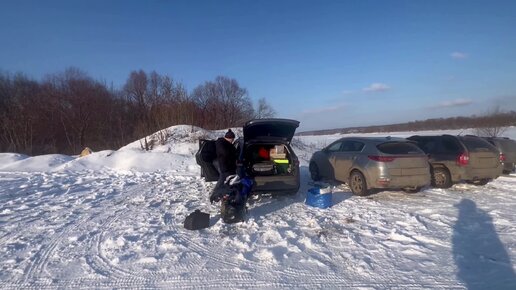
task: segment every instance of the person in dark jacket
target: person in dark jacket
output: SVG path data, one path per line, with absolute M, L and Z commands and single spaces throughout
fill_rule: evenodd
M 216 191 L 224 185 L 224 183 L 228 176 L 236 174 L 237 162 L 237 151 L 233 143 L 235 139 L 235 134 L 230 129 L 225 133 L 224 137 L 218 138 L 215 142 L 217 159 L 219 167 L 219 178 L 217 182 L 213 191 L 210 196 L 210 201 L 212 202 L 218 199 L 219 191 Z

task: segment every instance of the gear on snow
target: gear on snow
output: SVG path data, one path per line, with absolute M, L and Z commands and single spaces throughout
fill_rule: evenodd
M 223 185 L 219 188 L 213 191 L 209 198 L 211 203 L 221 201 L 221 217 L 225 223 L 236 223 L 244 220 L 246 209 L 246 203 L 254 183 L 252 179 L 247 177 L 241 178 L 237 175 L 232 175 L 227 177 Z

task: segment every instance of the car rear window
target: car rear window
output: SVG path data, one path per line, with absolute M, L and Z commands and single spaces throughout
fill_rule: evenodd
M 477 137 L 463 137 L 461 138 L 468 150 L 473 151 L 496 151 L 494 147 L 485 140 Z
M 443 152 L 457 152 L 461 149 L 460 148 L 456 141 L 450 137 L 446 138 L 447 137 L 443 138 L 441 143 Z
M 423 154 L 423 152 L 415 145 L 411 143 L 405 142 L 385 142 L 387 143 L 383 143 L 376 146 L 379 151 L 386 154 L 398 154 L 396 155 L 405 154 Z
M 508 139 L 499 139 L 498 142 L 500 143 L 501 147 L 504 152 L 516 152 L 516 143 L 514 140 Z

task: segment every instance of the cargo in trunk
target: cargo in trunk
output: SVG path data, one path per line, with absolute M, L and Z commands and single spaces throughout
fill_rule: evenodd
M 285 175 L 292 175 L 292 163 L 288 149 L 283 145 L 279 144 L 253 144 L 248 147 L 245 158 L 245 165 L 249 174 L 252 176 L 262 176 Z

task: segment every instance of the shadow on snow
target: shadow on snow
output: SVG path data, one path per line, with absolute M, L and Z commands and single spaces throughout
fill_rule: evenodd
M 459 203 L 455 205 L 459 211 L 457 221 L 453 228 L 453 234 L 452 238 L 453 248 L 453 257 L 458 269 L 457 276 L 461 281 L 463 281 L 468 289 L 516 289 L 516 276 L 508 253 L 497 234 L 491 217 L 485 211 L 478 208 L 474 202 L 468 199 L 462 199 Z

